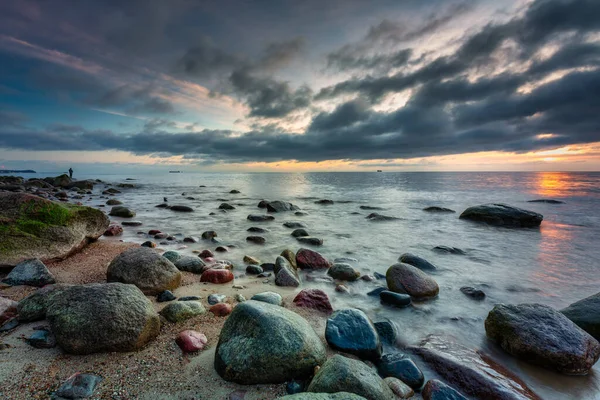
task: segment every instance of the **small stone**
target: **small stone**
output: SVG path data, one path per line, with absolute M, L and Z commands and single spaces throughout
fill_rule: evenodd
M 260 266 L 256 265 L 248 265 L 246 268 L 246 273 L 254 275 L 258 275 L 263 273 L 263 269 Z
M 249 242 L 257 244 L 262 244 L 266 243 L 266 239 L 264 237 L 258 236 L 248 236 L 246 239 L 247 242 Z
M 315 201 L 315 204 L 324 205 L 333 205 L 334 203 L 334 201 L 329 199 L 323 199 Z
M 233 281 L 234 277 L 233 273 L 227 269 L 210 269 L 206 271 L 201 275 L 201 282 L 208 282 L 212 283 L 219 284 L 227 283 Z
M 68 399 L 74 399 L 87 398 L 93 395 L 97 385 L 102 379 L 100 376 L 88 373 L 76 373 L 67 379 L 56 392 L 56 395 Z
M 298 228 L 300 229 L 295 229 L 290 235 L 296 238 L 301 237 L 306 237 L 310 236 L 306 230 L 302 228 Z
M 112 236 L 118 236 L 122 235 L 123 231 L 123 230 L 122 226 L 115 224 L 116 225 L 111 225 L 107 228 L 103 234 L 105 236 L 111 237 Z
M 206 231 L 202 233 L 201 237 L 205 240 L 210 240 L 218 236 L 216 232 L 214 231 Z
M 159 302 L 166 302 L 171 301 L 176 299 L 176 297 L 170 290 L 166 290 L 162 292 L 156 297 L 158 303 Z
M 399 399 L 406 399 L 412 397 L 414 394 L 414 390 L 407 385 L 399 379 L 391 377 L 388 377 L 383 380 Z
M 282 306 L 283 305 L 283 301 L 282 297 L 278 293 L 272 292 L 261 292 L 263 293 L 254 294 L 256 295 L 252 296 L 251 300 L 260 301 L 275 305 Z
M 328 275 L 335 279 L 339 280 L 348 281 L 353 281 L 357 280 L 360 276 L 360 272 L 354 269 L 351 265 L 343 263 L 337 263 L 332 265 L 328 271 Z
M 254 257 L 247 255 L 245 255 L 243 259 L 243 262 L 247 264 L 258 265 L 260 265 L 260 261 Z
M 160 313 L 163 316 L 169 321 L 173 323 L 181 322 L 191 318 L 198 315 L 204 314 L 206 311 L 202 304 L 197 301 L 179 301 L 171 303 L 161 310 Z
M 32 347 L 39 348 L 52 348 L 56 346 L 56 340 L 53 334 L 47 329 L 38 329 L 33 332 L 26 340 Z
M 227 203 L 222 203 L 218 208 L 222 210 L 234 210 L 235 208 L 235 207 Z
M 183 240 L 184 243 L 197 243 L 199 242 L 198 238 L 189 236 L 188 237 L 184 237 Z
M 287 221 L 289 222 L 284 222 L 283 225 L 284 226 L 288 228 L 296 229 L 299 228 L 307 228 L 306 224 L 299 222 Z
M 310 245 L 315 246 L 319 246 L 323 245 L 323 239 L 317 238 L 318 237 L 307 236 L 304 236 L 295 238 L 301 243 Z
M 372 290 L 367 293 L 368 296 L 376 297 L 380 297 L 380 293 L 384 291 L 388 291 L 386 287 L 379 287 Z
M 199 255 L 200 258 L 205 258 L 214 257 L 214 254 L 209 250 L 203 250 Z
M 387 290 L 381 292 L 380 295 L 381 303 L 394 307 L 405 307 L 411 304 L 411 299 L 410 295 L 392 292 Z
M 126 226 L 140 226 L 144 224 L 140 221 L 123 221 L 122 220 L 121 225 Z
M 111 216 L 113 216 L 125 218 L 131 218 L 135 217 L 136 213 L 128 208 L 123 206 L 113 206 L 109 214 Z
M 485 293 L 481 290 L 471 287 L 462 287 L 461 286 L 460 291 L 467 296 L 476 300 L 482 300 L 486 297 Z
M 333 309 L 326 293 L 319 289 L 303 289 L 294 299 L 293 301 L 296 306 L 308 308 L 315 309 L 319 311 L 327 313 L 331 313 Z
M 225 301 L 227 297 L 226 295 L 220 294 L 212 294 L 208 296 L 208 302 L 210 305 L 214 305 Z
M 248 215 L 247 219 L 254 222 L 263 222 L 270 221 L 276 219 L 271 215 L 258 215 L 250 214 L 252 215 Z
M 234 296 L 234 298 L 235 300 L 240 303 L 246 301 L 246 299 L 242 294 L 238 293 Z
M 182 257 L 181 254 L 176 251 L 171 251 L 173 250 L 169 251 L 168 251 L 162 254 L 163 257 L 174 263 Z
M 225 246 L 219 246 L 214 250 L 217 252 L 227 252 L 230 250 Z
M 265 228 L 255 227 L 251 227 L 247 229 L 248 232 L 259 233 L 264 233 L 269 232 L 269 230 Z
M 4 322 L 4 323 L 0 325 L 0 332 L 7 332 L 15 328 L 19 325 L 19 321 L 17 317 L 12 317 Z
M 336 292 L 343 293 L 347 294 L 350 293 L 350 289 L 344 285 L 340 284 L 338 284 L 337 286 L 336 284 L 335 290 Z
M 182 205 L 174 205 L 170 207 L 170 210 L 178 212 L 193 212 L 194 210 L 193 208 L 188 206 Z
M 302 393 L 304 390 L 304 385 L 300 382 L 292 380 L 286 384 L 286 392 L 291 395 L 292 394 Z
M 400 353 L 392 353 L 383 355 L 376 365 L 381 376 L 398 378 L 409 386 L 414 389 L 419 389 L 423 384 L 424 380 L 424 376 L 422 372 L 411 359 L 404 354 Z
M 142 247 L 155 248 L 157 247 L 156 243 L 155 243 L 151 241 L 147 241 L 141 244 Z
M 179 333 L 176 339 L 176 343 L 184 353 L 189 353 L 202 350 L 204 349 L 208 341 L 205 335 L 199 332 L 191 330 L 186 330 Z
M 179 298 L 178 301 L 198 301 L 202 299 L 202 297 L 200 296 L 196 296 L 192 295 L 190 296 L 184 296 Z
M 210 307 L 209 310 L 213 314 L 218 317 L 222 317 L 231 314 L 233 308 L 231 304 L 225 303 L 219 303 Z

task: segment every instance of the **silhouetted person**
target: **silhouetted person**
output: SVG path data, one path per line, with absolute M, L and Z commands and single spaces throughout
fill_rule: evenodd
M 70 178 L 72 178 L 73 174 L 73 169 L 71 168 L 68 169 Z

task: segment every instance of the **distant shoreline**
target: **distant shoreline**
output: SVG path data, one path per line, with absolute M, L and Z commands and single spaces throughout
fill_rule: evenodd
M 0 172 L 5 173 L 37 173 L 36 171 L 32 170 L 0 170 Z

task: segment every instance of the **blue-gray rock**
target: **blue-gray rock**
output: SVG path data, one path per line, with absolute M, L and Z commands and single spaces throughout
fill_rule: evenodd
M 179 252 L 171 250 L 170 251 L 166 251 L 166 252 L 162 254 L 162 256 L 170 261 L 170 262 L 174 263 L 182 257 L 182 256 Z
M 207 266 L 201 258 L 193 256 L 183 256 L 174 262 L 175 267 L 179 270 L 196 274 L 202 274 L 206 270 Z
M 1 282 L 14 286 L 19 285 L 24 285 L 40 287 L 44 286 L 48 284 L 52 284 L 56 282 L 54 277 L 43 263 L 43 262 L 38 259 L 28 259 L 17 264 L 6 277 Z
M 283 302 L 282 296 L 277 293 L 268 291 L 270 292 L 264 292 L 256 294 L 251 297 L 251 300 L 260 301 L 275 305 L 282 306 Z
M 540 226 L 543 219 L 542 215 L 534 212 L 507 205 L 503 204 L 486 204 L 467 208 L 458 218 L 485 223 L 492 225 L 511 227 L 522 227 L 527 228 Z
M 404 354 L 400 353 L 392 353 L 383 355 L 377 364 L 378 372 L 384 377 L 391 377 L 398 378 L 409 386 L 414 389 L 419 389 L 422 387 L 424 380 L 424 376 L 422 372 L 410 358 Z
M 384 291 L 387 291 L 387 287 L 378 287 L 372 290 L 367 293 L 368 296 L 376 297 L 380 297 L 380 293 Z
M 258 275 L 264 272 L 262 268 L 263 267 L 261 267 L 257 265 L 248 265 L 246 268 L 246 273 L 254 275 Z
M 428 381 L 423 390 L 422 394 L 424 400 L 469 400 L 455 389 L 438 380 L 433 379 Z
M 282 383 L 295 379 L 305 379 L 312 375 L 315 367 L 325 362 L 326 350 L 318 336 L 308 322 L 299 315 L 284 308 L 263 302 L 250 300 L 237 305 L 226 321 L 221 331 L 215 355 L 214 367 L 220 376 L 226 380 L 242 384 Z
M 471 287 L 462 287 L 461 286 L 460 291 L 467 296 L 476 300 L 483 300 L 486 296 L 484 292 L 481 290 Z
M 411 304 L 411 297 L 406 294 L 397 293 L 385 290 L 387 291 L 381 291 L 380 295 L 381 303 L 389 306 L 396 307 L 405 307 Z
M 166 290 L 157 295 L 157 302 L 166 302 L 171 301 L 176 299 L 176 297 L 170 290 Z
M 78 399 L 92 397 L 97 386 L 102 380 L 101 376 L 87 373 L 76 373 L 63 383 L 57 391 L 55 395 L 68 399 Z
M 56 340 L 54 336 L 49 329 L 36 329 L 26 340 L 29 345 L 36 348 L 52 348 L 56 346 Z
M 378 334 L 372 322 L 369 318 L 363 311 L 356 309 L 345 309 L 334 312 L 327 321 L 326 326 L 325 336 L 328 343 L 332 348 L 355 355 L 361 358 L 371 360 L 376 360 L 380 358 L 382 353 L 382 345 Z
M 379 335 L 381 341 L 387 343 L 395 346 L 398 334 L 398 330 L 396 326 L 393 322 L 389 321 L 381 321 L 374 323 L 375 328 Z
M 183 296 L 178 299 L 178 301 L 198 301 L 202 299 L 202 297 L 201 296 L 197 296 L 191 295 L 189 296 Z
M 286 384 L 286 393 L 291 394 L 295 394 L 304 392 L 305 386 L 302 382 L 297 382 L 299 381 L 292 380 Z
M 299 229 L 295 229 L 290 235 L 296 238 L 301 237 L 306 237 L 310 236 L 308 232 L 305 229 L 301 228 L 297 228 Z
M 326 361 L 315 375 L 307 389 L 308 392 L 319 393 L 335 393 L 343 391 L 356 394 L 370 400 L 394 400 L 395 396 L 391 390 L 381 377 L 363 362 L 345 357 L 341 355 L 335 355 Z
M 568 318 L 581 328 L 592 336 L 597 340 L 600 341 L 600 293 L 593 295 L 569 305 L 570 306 L 560 311 Z
M 207 300 L 210 305 L 214 305 L 220 303 L 225 302 L 227 296 L 222 294 L 212 294 L 210 295 L 209 295 Z
M 414 255 L 410 253 L 404 253 L 399 259 L 400 262 L 411 265 L 424 271 L 435 271 L 437 268 L 432 264 L 426 260 L 418 256 Z

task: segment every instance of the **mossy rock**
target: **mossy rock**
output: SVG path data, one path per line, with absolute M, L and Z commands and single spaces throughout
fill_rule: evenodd
M 37 258 L 43 261 L 62 259 L 101 236 L 109 224 L 109 220 L 103 212 L 89 207 L 58 203 L 29 194 L 19 193 L 0 193 L 0 265 L 13 266 L 26 259 Z

